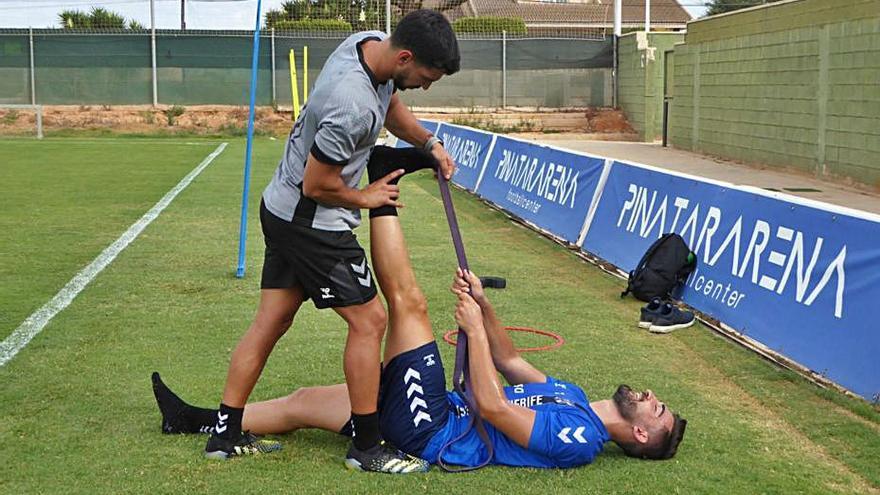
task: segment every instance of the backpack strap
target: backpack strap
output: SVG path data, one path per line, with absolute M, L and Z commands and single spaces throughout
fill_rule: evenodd
M 626 289 L 620 293 L 620 297 L 623 298 L 627 296 L 631 291 L 634 277 L 635 270 L 629 272 Z

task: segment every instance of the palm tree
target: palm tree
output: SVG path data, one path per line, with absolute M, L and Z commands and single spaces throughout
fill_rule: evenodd
M 91 19 L 88 14 L 77 10 L 65 10 L 59 14 L 59 19 L 63 28 L 68 29 L 86 29 L 91 27 Z
M 63 28 L 68 29 L 126 29 L 126 21 L 124 17 L 119 14 L 100 7 L 93 7 L 89 13 L 77 10 L 68 10 L 62 11 L 59 15 L 59 21 Z M 142 25 L 133 20 L 128 23 L 128 28 L 133 30 L 138 29 L 143 29 Z
M 125 18 L 121 15 L 99 7 L 92 7 L 90 14 L 93 28 L 102 28 L 125 29 L 126 25 Z

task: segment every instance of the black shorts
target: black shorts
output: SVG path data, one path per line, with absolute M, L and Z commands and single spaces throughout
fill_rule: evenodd
M 302 287 L 307 298 L 311 298 L 316 308 L 344 307 L 366 303 L 376 297 L 377 291 L 363 250 L 357 241 L 355 234 L 350 231 L 327 231 L 314 229 L 286 221 L 269 212 L 261 201 L 260 218 L 266 247 L 261 282 L 261 289 Z

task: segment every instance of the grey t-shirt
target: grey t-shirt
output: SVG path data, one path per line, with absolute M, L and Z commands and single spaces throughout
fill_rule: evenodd
M 363 60 L 359 44 L 371 39 L 382 40 L 387 36 L 378 30 L 354 34 L 341 43 L 327 60 L 301 113 L 290 134 L 282 157 L 273 178 L 262 194 L 267 210 L 280 218 L 319 230 L 342 231 L 356 228 L 360 223 L 360 210 L 322 205 L 302 195 L 302 184 L 306 162 L 310 152 L 322 162 L 341 167 L 342 181 L 351 188 L 358 187 L 371 151 L 383 126 L 394 87 L 393 80 L 380 84 Z

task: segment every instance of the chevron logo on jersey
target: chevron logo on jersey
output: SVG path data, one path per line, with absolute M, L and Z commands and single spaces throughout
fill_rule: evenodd
M 557 436 L 563 443 L 570 444 L 574 441 L 578 443 L 584 444 L 588 442 L 588 440 L 582 436 L 585 429 L 585 426 L 578 426 L 573 432 L 569 438 L 569 434 L 572 430 L 571 426 L 563 428 L 557 435 Z
M 412 368 L 408 368 L 403 380 L 407 386 L 406 393 L 413 419 L 414 426 L 417 428 L 422 421 L 432 422 L 432 417 L 427 413 L 428 406 L 424 398 L 424 390 L 420 384 L 421 380 L 421 374 Z

